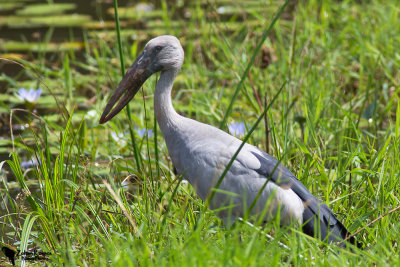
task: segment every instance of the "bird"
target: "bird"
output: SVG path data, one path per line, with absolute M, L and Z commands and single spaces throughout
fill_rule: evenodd
M 150 76 L 160 72 L 154 95 L 154 113 L 163 136 L 172 162 L 178 173 L 184 176 L 195 189 L 198 196 L 204 201 L 209 197 L 225 168 L 239 147 L 242 141 L 220 129 L 180 115 L 174 109 L 171 98 L 171 92 L 175 79 L 180 71 L 184 60 L 184 51 L 178 38 L 169 34 L 152 38 L 145 46 L 143 51 L 129 68 L 111 96 L 100 118 L 99 124 L 106 123 L 119 113 L 135 95 Z M 245 143 L 230 167 L 209 204 L 210 209 L 216 210 L 217 215 L 228 225 L 245 216 L 246 212 L 252 216 L 263 216 L 262 221 L 266 223 L 279 214 L 280 224 L 285 226 L 294 225 L 300 227 L 305 234 L 329 243 L 336 243 L 346 247 L 344 240 L 357 245 L 355 239 L 328 206 L 314 196 L 310 192 L 296 177 L 293 173 L 276 159 L 253 145 Z M 252 205 L 252 210 L 246 209 Z

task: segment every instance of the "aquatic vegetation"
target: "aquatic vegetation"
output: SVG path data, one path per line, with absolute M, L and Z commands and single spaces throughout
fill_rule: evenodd
M 0 49 L 6 51 L 21 51 L 44 52 L 55 52 L 68 51 L 79 50 L 83 48 L 84 46 L 85 45 L 81 42 L 64 42 L 60 44 L 54 43 L 41 43 L 33 42 L 27 43 L 26 42 L 6 41 L 8 42 L 0 43 Z
M 62 14 L 58 15 L 51 15 L 34 17 L 12 16 L 5 17 L 0 15 L 0 26 L 6 26 L 12 28 L 31 28 L 43 26 L 66 27 L 81 27 L 82 25 L 91 21 L 91 17 L 87 15 L 75 14 Z
M 89 266 L 126 265 L 161 266 L 168 265 L 258 266 L 269 265 L 314 266 L 337 265 L 372 266 L 399 265 L 398 201 L 400 193 L 398 184 L 400 123 L 399 91 L 400 87 L 398 42 L 400 34 L 400 21 L 398 1 L 291 1 L 256 54 L 257 45 L 283 1 L 232 0 L 155 1 L 153 5 L 131 3 L 118 9 L 121 29 L 117 31 L 112 1 L 76 1 L 56 7 L 36 0 L 1 1 L 0 80 L 0 209 L 1 242 L 14 245 L 18 250 L 47 256 L 26 264 Z M 363 252 L 355 248 L 347 251 L 309 239 L 298 233 L 273 223 L 255 227 L 239 222 L 229 229 L 197 198 L 194 188 L 175 172 L 165 142 L 153 116 L 154 78 L 142 87 L 141 94 L 130 103 L 129 112 L 123 112 L 106 125 L 99 125 L 100 112 L 121 78 L 120 52 L 128 68 L 150 38 L 164 34 L 178 35 L 185 51 L 185 62 L 174 86 L 173 103 L 179 114 L 216 126 L 242 139 L 280 88 L 282 92 L 251 136 L 249 142 L 269 152 L 292 171 L 302 183 L 329 206 L 362 242 L 376 245 Z M 134 188 L 128 197 L 119 190 L 121 185 L 127 189 Z M 8 260 L 0 250 L 0 265 Z M 117 49 L 118 33 L 121 37 L 121 52 Z M 237 85 L 242 81 L 238 97 L 234 97 Z M 251 66 L 247 75 L 243 75 L 247 65 Z M 42 94 L 29 88 L 42 88 Z M 131 176 L 132 183 L 123 180 Z M 21 256 L 14 258 L 19 265 Z
M 113 131 L 112 133 L 111 131 L 111 137 L 117 142 L 119 146 L 123 146 L 127 144 L 127 134 L 125 133 L 118 133 Z
M 71 3 L 53 3 L 49 4 L 34 4 L 26 5 L 21 9 L 17 10 L 16 14 L 18 15 L 29 16 L 39 16 L 50 15 L 61 14 L 65 12 L 66 11 L 72 10 L 77 7 L 76 6 L 75 4 Z

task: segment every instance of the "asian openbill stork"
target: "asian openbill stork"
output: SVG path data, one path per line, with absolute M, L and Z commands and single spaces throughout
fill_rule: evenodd
M 100 123 L 107 122 L 120 112 L 134 96 L 146 80 L 154 73 L 161 72 L 155 91 L 154 100 L 154 112 L 160 128 L 165 139 L 170 156 L 178 172 L 183 175 L 192 185 L 201 199 L 205 200 L 228 163 L 242 142 L 233 136 L 215 127 L 181 116 L 174 110 L 171 99 L 171 91 L 175 79 L 182 66 L 184 58 L 184 51 L 177 37 L 165 35 L 154 38 L 147 43 L 143 51 L 126 73 L 108 102 L 100 119 Z M 298 179 L 284 166 L 271 156 L 252 145 L 245 144 L 221 183 L 218 190 L 210 204 L 211 209 L 219 209 L 218 214 L 226 223 L 232 222 L 235 218 L 243 216 L 246 208 L 252 204 L 263 185 L 264 187 L 249 215 L 257 215 L 266 208 L 267 212 L 263 221 L 268 221 L 280 211 L 280 223 L 284 225 L 295 224 L 301 227 L 304 233 L 328 242 L 334 242 L 343 241 L 350 234 L 327 205 L 316 199 Z M 225 206 L 230 206 L 230 209 L 220 209 Z M 349 242 L 354 243 L 354 239 L 350 237 Z M 229 192 L 229 194 L 219 191 L 221 190 Z

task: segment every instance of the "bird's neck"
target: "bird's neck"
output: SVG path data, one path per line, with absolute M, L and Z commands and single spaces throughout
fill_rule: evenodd
M 154 99 L 154 105 L 155 115 L 161 130 L 165 136 L 171 129 L 174 129 L 177 125 L 178 121 L 181 116 L 177 114 L 173 107 L 171 97 L 171 92 L 174 81 L 180 69 L 170 69 L 162 72 L 156 86 L 155 94 Z

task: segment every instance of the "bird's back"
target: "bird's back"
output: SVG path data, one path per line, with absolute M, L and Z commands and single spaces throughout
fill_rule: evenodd
M 252 145 L 245 144 L 221 183 L 219 190 L 211 203 L 211 208 L 219 210 L 217 214 L 227 222 L 227 218 L 232 219 L 243 216 L 256 198 L 258 199 L 249 215 L 260 214 L 267 204 L 267 213 L 264 221 L 268 221 L 279 210 L 282 224 L 287 225 L 291 223 L 303 224 L 303 231 L 309 235 L 333 242 L 340 241 L 346 238 L 350 234 L 328 206 L 313 196 L 303 184 L 285 167 L 276 159 Z M 238 139 L 215 127 L 182 117 L 179 126 L 175 130 L 164 135 L 171 158 L 178 171 L 194 186 L 199 197 L 205 200 L 218 180 L 227 165 L 242 142 Z
M 250 213 L 251 216 L 262 212 L 266 203 L 270 202 L 269 211 L 266 216 L 266 221 L 278 211 L 278 203 L 280 203 L 280 211 L 283 224 L 289 224 L 294 221 L 298 224 L 302 222 L 303 205 L 299 197 L 290 189 L 282 188 L 271 181 L 267 182 L 268 178 L 256 171 L 261 167 L 260 162 L 253 153 L 260 153 L 259 149 L 249 144 L 245 144 L 221 183 L 218 192 L 211 203 L 211 209 L 222 209 L 218 212 L 219 216 L 225 218 L 230 215 L 233 219 L 243 216 L 256 198 L 258 198 L 256 204 Z M 164 135 L 171 158 L 177 170 L 194 186 L 199 197 L 205 200 L 218 180 L 236 151 L 239 147 L 242 141 L 215 127 L 185 118 L 176 132 Z M 231 208 L 223 209 L 224 205 Z

